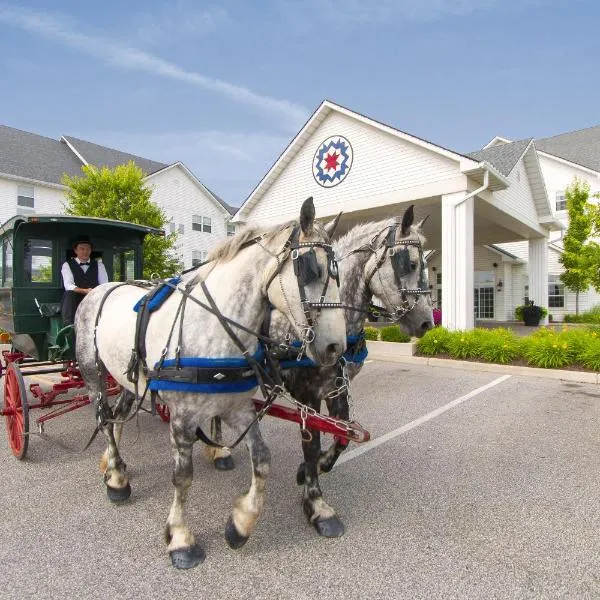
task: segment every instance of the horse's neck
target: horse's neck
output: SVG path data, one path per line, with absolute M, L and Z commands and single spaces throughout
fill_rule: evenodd
M 341 302 L 350 307 L 345 309 L 346 326 L 348 335 L 355 335 L 361 332 L 366 322 L 368 308 L 372 301 L 373 295 L 365 281 L 365 265 L 373 255 L 369 250 L 352 252 L 369 244 L 376 233 L 383 228 L 383 223 L 367 225 L 358 226 L 333 244 L 336 256 L 343 258 L 339 263 L 340 280 L 341 286 L 340 292 Z
M 222 315 L 257 333 L 265 315 L 267 303 L 260 286 L 261 277 L 271 257 L 257 245 L 255 248 L 248 248 L 228 262 L 218 263 L 206 276 L 205 282 L 209 293 Z M 202 335 L 212 336 L 215 341 L 213 346 L 216 352 L 226 354 L 232 350 L 238 353 L 237 345 L 225 331 L 222 324 L 216 319 L 208 316 Z M 256 344 L 256 337 L 234 326 L 230 326 L 234 333 L 251 352 Z M 190 294 L 205 304 L 210 304 L 205 296 L 201 285 L 197 284 Z

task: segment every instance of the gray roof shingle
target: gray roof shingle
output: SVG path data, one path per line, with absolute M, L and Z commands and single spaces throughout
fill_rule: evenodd
M 81 175 L 81 162 L 64 143 L 39 135 L 0 125 L 0 173 L 49 183 L 60 184 L 64 173 L 71 175 Z
M 499 144 L 479 151 L 468 153 L 467 156 L 479 161 L 486 161 L 499 171 L 503 176 L 508 176 L 519 160 L 533 138 L 529 138 L 509 143 Z
M 550 154 L 596 171 L 600 171 L 600 125 L 588 128 L 541 139 L 536 139 L 534 143 L 537 149 L 543 152 Z
M 113 149 L 69 136 L 63 136 L 88 163 L 97 167 L 105 167 L 113 168 L 120 165 L 126 164 L 131 160 L 148 175 L 167 167 L 169 165 Z

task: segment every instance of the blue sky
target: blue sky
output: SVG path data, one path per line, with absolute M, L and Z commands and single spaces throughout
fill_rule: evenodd
M 227 0 L 220 1 L 174 0 L 167 4 L 150 0 L 105 0 L 101 3 L 59 0 L 53 4 L 36 0 L 18 4 L 0 0 L 0 123 L 55 138 L 70 135 L 165 162 L 182 161 L 207 185 L 229 203 L 239 206 L 315 108 L 326 98 L 417 136 L 460 152 L 478 149 L 497 134 L 514 139 L 548 136 L 600 124 L 598 78 L 600 4 L 595 0 Z

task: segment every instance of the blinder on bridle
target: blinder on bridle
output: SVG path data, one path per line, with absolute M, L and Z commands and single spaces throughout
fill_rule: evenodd
M 395 281 L 402 298 L 402 302 L 391 317 L 397 320 L 401 319 L 416 306 L 419 296 L 431 293 L 428 285 L 427 270 L 422 244 L 419 239 L 396 240 L 396 234 L 399 224 L 395 222 L 390 228 L 387 236 L 382 244 L 383 251 L 373 270 L 366 279 L 367 286 L 372 278 L 379 270 L 389 255 Z M 413 271 L 413 262 L 410 255 L 410 247 L 417 247 L 419 254 L 419 265 L 420 269 L 418 287 L 414 289 L 406 288 L 404 282 L 405 278 Z M 409 296 L 415 297 L 414 302 L 409 301 Z

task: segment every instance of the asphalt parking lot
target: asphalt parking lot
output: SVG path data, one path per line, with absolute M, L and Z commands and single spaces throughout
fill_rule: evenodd
M 445 599 L 600 598 L 600 435 L 600 388 L 596 385 L 452 368 L 370 361 L 353 385 L 355 415 L 373 436 L 370 445 L 353 446 L 333 472 L 320 480 L 326 497 L 347 526 L 344 538 L 320 539 L 303 517 L 295 474 L 301 456 L 297 426 L 268 417 L 261 426 L 273 456 L 265 512 L 248 544 L 238 552 L 228 548 L 222 533 L 235 496 L 246 490 L 251 479 L 245 449 L 235 449 L 236 470 L 217 473 L 204 459 L 199 444 L 195 456 L 195 478 L 188 504 L 188 521 L 207 554 L 206 562 L 190 572 L 172 569 L 161 535 L 172 497 L 168 428 L 156 417 L 144 414 L 126 433 L 122 447 L 133 489 L 131 501 L 119 507 L 108 503 L 97 464 L 104 445 L 98 437 L 89 450 L 77 455 L 33 436 L 26 462 L 17 462 L 9 452 L 4 427 L 0 433 L 2 488 L 0 499 L 0 561 L 3 573 L 0 598 L 195 598 L 221 600 L 244 598 L 334 599 L 359 598 Z M 46 432 L 60 443 L 82 448 L 94 427 L 91 410 L 87 407 L 48 424 Z

